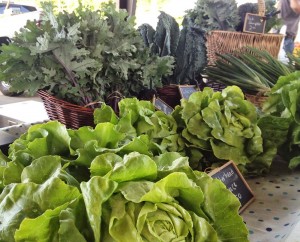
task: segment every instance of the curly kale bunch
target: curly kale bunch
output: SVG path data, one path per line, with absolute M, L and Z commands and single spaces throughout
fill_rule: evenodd
M 174 58 L 169 56 L 161 57 L 150 53 L 150 49 L 144 45 L 143 41 L 135 26 L 135 19 L 124 10 L 117 11 L 112 4 L 103 5 L 102 9 L 95 11 L 81 5 L 71 13 L 67 11 L 56 13 L 53 5 L 44 3 L 43 8 L 43 20 L 38 27 L 36 22 L 29 22 L 13 39 L 13 43 L 1 47 L 0 64 L 0 79 L 10 84 L 13 91 L 27 91 L 32 94 L 41 89 L 46 89 L 51 94 L 66 101 L 83 106 L 98 101 L 106 102 L 111 93 L 121 93 L 126 97 L 136 96 L 145 89 L 151 89 L 162 85 L 161 78 L 172 73 Z

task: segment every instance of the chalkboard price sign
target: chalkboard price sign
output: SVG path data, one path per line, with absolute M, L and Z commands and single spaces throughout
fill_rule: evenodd
M 238 211 L 242 212 L 254 199 L 254 195 L 249 186 L 236 166 L 233 161 L 229 161 L 221 167 L 213 170 L 213 171 L 209 173 L 210 176 L 217 179 L 221 180 L 225 185 L 239 200 L 241 204 L 240 210 Z
M 188 99 L 191 94 L 199 90 L 197 88 L 195 85 L 180 85 L 178 86 L 180 93 L 181 97 L 185 99 Z
M 171 114 L 174 109 L 162 100 L 159 98 L 154 97 L 153 102 L 154 105 L 156 109 L 160 110 L 161 111 L 162 111 L 167 114 Z
M 246 13 L 244 24 L 243 32 L 256 33 L 260 33 L 260 34 L 264 33 L 265 29 L 266 21 L 265 17 L 257 14 Z

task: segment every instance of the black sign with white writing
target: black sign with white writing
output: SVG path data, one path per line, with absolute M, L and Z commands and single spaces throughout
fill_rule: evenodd
M 178 86 L 180 93 L 181 97 L 187 99 L 188 99 L 191 94 L 197 91 L 198 91 L 195 85 L 180 85 Z
M 254 33 L 260 33 L 260 34 L 264 33 L 265 29 L 266 21 L 265 17 L 261 16 L 262 15 L 247 13 L 245 18 L 243 31 L 245 32 Z
M 240 212 L 254 200 L 254 196 L 249 186 L 238 169 L 234 162 L 230 161 L 221 167 L 214 170 L 210 173 L 208 174 L 212 177 L 220 180 L 224 183 L 228 190 L 230 190 L 239 200 L 241 204 Z
M 162 100 L 159 98 L 154 98 L 153 103 L 156 109 L 160 110 L 161 111 L 162 111 L 167 114 L 171 114 L 172 113 L 174 109 Z

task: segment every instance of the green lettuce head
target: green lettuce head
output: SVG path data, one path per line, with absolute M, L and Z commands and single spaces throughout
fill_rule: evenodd
M 247 230 L 238 212 L 240 204 L 237 198 L 225 188 L 224 184 L 218 180 L 213 179 L 204 173 L 192 171 L 189 166 L 188 159 L 176 153 L 167 153 L 153 158 L 133 152 L 122 159 L 118 155 L 109 153 L 101 155 L 92 162 L 91 169 L 93 176 L 90 181 L 81 183 L 81 188 L 86 207 L 90 225 L 93 229 L 95 241 L 178 241 L 209 241 L 209 242 L 226 240 L 231 241 L 247 241 Z
M 240 88 L 236 86 L 229 86 L 220 92 L 214 92 L 213 88 L 205 87 L 201 92 L 195 92 L 187 99 L 181 99 L 181 105 L 176 107 L 173 116 L 182 129 L 182 134 L 186 147 L 186 154 L 190 156 L 191 166 L 195 169 L 205 170 L 207 168 L 213 168 L 229 160 L 233 160 L 243 173 L 251 172 L 255 174 L 260 173 L 268 169 L 271 163 L 262 163 L 256 159 L 264 152 L 263 147 L 263 140 L 260 129 L 257 124 L 257 112 L 255 106 L 244 98 L 244 94 Z M 259 169 L 255 169 L 251 164 L 256 161 L 260 165 Z M 275 154 L 269 154 L 271 161 Z
M 117 241 L 159 241 L 163 242 L 168 241 L 198 241 L 198 239 L 205 241 L 217 241 L 217 233 L 209 223 L 203 218 L 197 216 L 193 213 L 189 212 L 177 203 L 156 203 L 150 202 L 136 203 L 126 200 L 121 195 L 116 195 L 110 199 L 110 203 L 106 209 L 108 212 L 104 218 L 106 222 L 107 229 L 104 237 L 104 241 L 109 241 L 108 237 Z M 116 208 L 110 213 L 112 207 Z M 137 216 L 129 216 L 134 213 Z

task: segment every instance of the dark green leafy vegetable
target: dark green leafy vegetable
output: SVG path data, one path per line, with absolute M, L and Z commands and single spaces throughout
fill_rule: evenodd
M 180 30 L 179 31 L 179 26 L 175 19 L 171 16 L 162 11 L 158 18 L 158 21 L 156 31 L 154 35 L 154 41 L 155 45 L 158 47 L 158 55 L 161 56 L 167 56 L 165 55 L 175 56 Z
M 158 17 L 158 21 L 155 31 L 152 26 L 146 23 L 138 27 L 140 33 L 143 38 L 145 45 L 151 48 L 151 52 L 159 56 L 171 56 L 175 57 L 177 47 L 180 33 L 179 26 L 174 17 L 162 11 Z
M 163 78 L 163 82 L 165 85 L 174 84 L 198 84 L 201 78 L 201 72 L 207 64 L 205 32 L 202 28 L 193 22 L 192 19 L 187 16 L 183 21 L 183 27 L 180 31 L 176 20 L 171 16 L 161 11 L 154 36 L 153 35 L 153 28 L 147 24 L 143 24 L 138 28 L 142 36 L 146 46 L 150 46 L 152 53 L 158 54 L 161 56 L 166 56 L 166 55 L 175 57 L 175 63 L 173 75 Z
M 183 23 L 183 27 L 180 33 L 179 41 L 176 52 L 176 65 L 174 71 L 174 79 L 177 84 L 195 84 L 200 78 L 200 74 L 205 67 L 207 63 L 207 55 L 205 43 L 206 43 L 205 36 L 205 32 L 190 20 L 191 19 L 186 18 Z
M 242 32 L 243 30 L 245 18 L 247 13 L 259 14 L 258 13 L 258 8 L 257 3 L 244 3 L 240 5 L 239 5 L 237 9 L 238 9 L 238 15 L 240 19 L 239 23 L 235 26 L 235 30 L 238 31 Z
M 145 23 L 138 27 L 138 29 L 143 39 L 143 40 L 147 47 L 150 47 L 154 42 L 154 37 L 155 31 L 153 27 L 149 24 Z
M 198 25 L 201 29 L 207 32 L 214 30 L 233 30 L 239 21 L 239 18 L 237 10 L 237 5 L 235 0 L 230 0 L 226 1 L 220 0 L 198 0 L 195 4 L 194 8 L 186 12 L 186 16 L 192 19 L 194 23 Z

